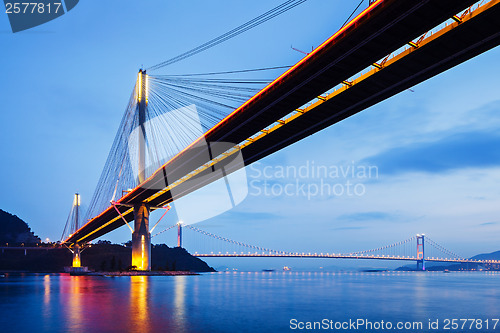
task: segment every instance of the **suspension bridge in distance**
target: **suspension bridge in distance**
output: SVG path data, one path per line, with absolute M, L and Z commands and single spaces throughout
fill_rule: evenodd
M 193 256 L 201 258 L 287 258 L 322 259 L 381 260 L 415 262 L 420 269 L 425 270 L 425 263 L 472 264 L 500 268 L 500 260 L 487 260 L 464 258 L 442 246 L 424 234 L 420 234 L 392 244 L 373 249 L 344 253 L 320 253 L 302 252 L 282 251 L 249 244 L 237 241 L 211 233 L 191 225 L 185 225 L 178 223 L 155 235 L 171 230 L 177 230 L 177 247 L 183 247 L 183 230 L 191 231 L 190 238 L 196 235 L 200 236 L 207 240 L 213 240 L 204 246 L 202 240 L 194 239 L 185 247 Z M 220 246 L 213 246 L 217 242 Z M 204 250 L 198 249 L 205 246 Z
M 139 269 L 150 270 L 151 231 L 149 225 L 149 212 L 159 209 L 168 210 L 170 203 L 300 140 L 499 45 L 500 41 L 500 0 L 481 1 L 469 0 L 417 0 L 413 1 L 379 0 L 371 3 L 369 7 L 300 61 L 241 104 L 222 117 L 212 126 L 196 137 L 191 137 L 165 160 L 158 158 L 155 163 L 147 162 L 149 151 L 147 146 L 155 135 L 163 135 L 148 130 L 148 121 L 154 112 L 160 113 L 176 100 L 165 90 L 181 92 L 185 81 L 151 75 L 144 70 L 139 72 L 135 88 L 131 98 L 121 127 L 128 131 L 119 132 L 116 138 L 84 224 L 63 237 L 63 243 L 77 253 L 79 247 L 126 224 L 132 232 L 132 262 Z M 198 81 L 196 87 L 182 93 L 186 100 L 193 97 L 193 91 L 210 90 L 206 81 Z M 123 166 L 133 160 L 138 169 L 134 175 Z M 132 147 L 136 151 L 133 159 L 130 154 Z M 190 101 L 180 105 L 187 107 Z M 169 132 L 166 126 L 162 133 Z M 218 99 L 214 104 L 222 105 Z M 128 141 L 132 136 L 134 143 Z

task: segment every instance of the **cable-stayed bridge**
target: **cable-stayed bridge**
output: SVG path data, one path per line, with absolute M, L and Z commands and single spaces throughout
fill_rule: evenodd
M 191 74 L 182 76 L 164 75 L 150 75 L 151 71 L 141 70 L 120 127 L 83 224 L 65 234 L 62 241 L 72 248 L 84 244 L 124 225 L 131 229 L 133 242 L 133 261 L 139 269 L 150 269 L 150 240 L 149 211 L 168 208 L 170 203 L 304 138 L 497 46 L 500 42 L 500 0 L 481 1 L 469 0 L 417 0 L 413 1 L 377 0 L 300 61 L 273 80 L 229 78 L 218 75 L 241 74 L 246 71 L 228 73 Z M 150 70 L 162 68 L 158 64 Z

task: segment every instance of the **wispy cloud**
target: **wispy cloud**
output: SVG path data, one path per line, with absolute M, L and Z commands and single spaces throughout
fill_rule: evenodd
M 344 230 L 358 230 L 367 229 L 367 227 L 361 226 L 355 226 L 351 227 L 340 227 L 332 228 L 331 230 L 343 231 Z
M 372 211 L 374 212 L 362 212 L 358 213 L 346 214 L 340 216 L 336 219 L 343 221 L 354 221 L 358 222 L 362 221 L 381 220 L 391 220 L 394 218 L 393 214 L 382 212 Z
M 281 216 L 277 214 L 268 212 L 249 212 L 233 210 L 234 211 L 229 211 L 215 217 L 206 221 L 217 221 L 246 222 L 250 222 L 254 223 L 266 220 L 270 220 L 279 219 Z
M 481 223 L 478 225 L 483 226 L 487 226 L 500 224 L 497 222 L 484 222 L 486 223 Z

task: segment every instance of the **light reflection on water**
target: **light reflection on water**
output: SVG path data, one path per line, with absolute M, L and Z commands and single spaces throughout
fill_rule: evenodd
M 149 311 L 148 298 L 148 291 L 149 293 L 148 287 L 149 281 L 148 277 L 144 276 L 134 276 L 130 278 L 130 317 L 133 318 L 132 325 L 133 331 L 142 332 L 148 332 L 151 330 L 148 319 L 150 315 Z
M 174 315 L 177 320 L 177 328 L 178 332 L 185 332 L 187 326 L 185 322 L 186 318 L 185 308 L 186 282 L 187 276 L 179 276 L 175 278 L 175 297 L 174 302 L 175 306 Z
M 0 280 L 0 332 L 166 332 L 289 332 L 289 321 L 293 318 L 304 321 L 319 321 L 325 318 L 341 321 L 359 318 L 366 318 L 371 320 L 412 321 L 426 322 L 430 319 L 447 317 L 458 318 L 500 318 L 500 302 L 499 273 L 421 273 L 396 272 L 374 273 L 282 272 L 230 272 L 207 274 L 198 276 L 152 277 L 91 277 L 87 276 L 10 274 Z

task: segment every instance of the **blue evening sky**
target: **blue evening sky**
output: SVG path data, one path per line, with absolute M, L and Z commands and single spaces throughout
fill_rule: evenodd
M 289 251 L 310 252 L 345 252 L 374 248 L 408 238 L 417 233 L 426 233 L 434 240 L 464 256 L 499 250 L 500 228 L 500 140 L 499 49 L 497 48 L 377 105 L 266 158 L 247 170 L 250 194 L 232 211 L 195 225 L 207 231 L 247 243 Z M 2 51 L 0 159 L 0 208 L 17 215 L 28 222 L 34 232 L 44 239 L 58 240 L 70 209 L 73 192 L 80 191 L 84 205 L 91 198 L 141 66 L 148 67 L 186 51 L 243 23 L 280 4 L 283 0 L 235 1 L 220 0 L 150 1 L 100 1 L 80 1 L 72 11 L 53 21 L 25 32 L 11 33 L 6 14 L 0 15 L 0 44 Z M 295 63 L 304 55 L 290 49 L 290 45 L 308 51 L 336 32 L 357 4 L 357 0 L 310 0 L 298 7 L 213 49 L 161 70 L 157 74 L 205 72 L 288 65 Z M 264 183 L 277 189 L 288 184 L 297 185 L 297 179 L 304 184 L 345 184 L 347 180 L 364 190 L 362 195 L 305 195 L 300 191 L 292 195 L 265 193 Z M 370 175 L 307 177 L 282 176 L 278 171 L 315 165 L 338 171 L 351 167 L 375 167 L 377 172 Z M 121 243 L 130 239 L 130 232 L 124 227 L 102 238 Z M 175 244 L 175 234 L 167 232 L 153 239 L 153 243 Z M 177 221 L 173 211 L 160 225 L 158 231 Z M 239 265 L 234 261 L 208 261 L 214 265 Z M 313 265 L 338 265 L 324 260 Z

